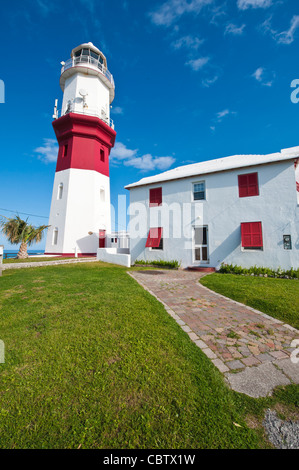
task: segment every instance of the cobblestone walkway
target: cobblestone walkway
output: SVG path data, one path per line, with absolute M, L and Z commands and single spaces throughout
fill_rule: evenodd
M 275 386 L 287 384 L 292 382 L 299 383 L 299 363 L 294 364 L 289 357 L 296 347 L 291 347 L 292 341 L 299 338 L 299 332 L 293 328 L 267 315 L 217 294 L 202 286 L 198 281 L 203 274 L 185 271 L 162 271 L 135 271 L 130 273 L 139 283 L 162 302 L 170 315 L 180 324 L 183 329 L 211 360 L 214 364 L 226 377 L 232 388 L 252 396 L 266 396 Z

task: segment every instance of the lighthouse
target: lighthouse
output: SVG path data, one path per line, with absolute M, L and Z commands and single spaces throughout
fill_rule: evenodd
M 54 181 L 46 246 L 46 254 L 55 254 L 73 256 L 95 255 L 98 247 L 103 247 L 105 242 L 105 234 L 111 232 L 109 161 L 109 156 L 111 149 L 114 145 L 116 136 L 113 123 L 110 118 L 110 106 L 115 96 L 115 87 L 113 77 L 108 69 L 106 57 L 99 49 L 89 42 L 80 45 L 72 50 L 70 59 L 65 62 L 61 62 L 62 66 L 60 78 L 60 86 L 63 92 L 62 110 L 58 112 L 56 99 L 55 103 L 53 126 L 59 146 L 56 170 Z

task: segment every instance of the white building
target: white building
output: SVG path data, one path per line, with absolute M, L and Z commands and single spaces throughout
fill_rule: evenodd
M 132 264 L 135 260 L 179 260 L 182 267 L 219 268 L 221 263 L 236 264 L 243 267 L 258 266 L 287 269 L 299 267 L 299 146 L 268 155 L 240 155 L 183 166 L 155 176 L 148 177 L 126 187 L 130 192 L 130 243 Z
M 114 98 L 115 89 L 113 77 L 108 70 L 106 58 L 100 50 L 91 43 L 84 43 L 72 50 L 70 59 L 62 63 L 60 86 L 63 92 L 62 111 L 58 112 L 56 99 L 53 126 L 59 145 L 58 157 L 54 182 L 46 246 L 46 254 L 55 254 L 72 256 L 76 255 L 95 255 L 99 247 L 105 244 L 106 234 L 111 232 L 110 195 L 109 162 L 109 154 L 114 144 L 116 135 L 113 123 L 110 119 L 110 105 Z

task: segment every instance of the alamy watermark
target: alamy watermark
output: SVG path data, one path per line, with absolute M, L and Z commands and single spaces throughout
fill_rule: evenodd
M 299 79 L 294 79 L 291 83 L 291 88 L 295 88 L 293 92 L 291 94 L 290 98 L 292 103 L 296 104 L 299 103 Z
M 5 363 L 5 346 L 3 341 L 1 339 L 0 342 L 0 364 L 3 363 Z
M 4 81 L 0 79 L 0 103 L 5 103 L 5 86 Z

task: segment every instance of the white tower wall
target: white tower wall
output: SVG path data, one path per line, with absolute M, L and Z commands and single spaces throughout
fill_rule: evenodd
M 69 100 L 71 103 L 71 112 L 94 115 L 104 119 L 105 121 L 105 115 L 108 123 L 109 123 L 110 115 L 109 90 L 107 86 L 102 82 L 98 76 L 90 75 L 85 75 L 81 73 L 78 73 L 66 79 L 65 84 L 62 106 L 62 116 L 66 113 Z M 84 90 L 88 93 L 85 99 L 79 94 L 80 90 Z M 84 101 L 86 101 L 86 105 L 84 108 Z
M 110 178 L 95 171 L 72 169 L 68 169 L 56 173 L 54 182 L 48 233 L 46 247 L 46 253 L 74 254 L 76 248 L 78 253 L 96 253 L 99 243 L 99 230 L 106 230 L 109 234 L 111 230 L 110 197 Z M 54 240 L 54 231 L 57 230 L 57 244 Z M 61 184 L 63 189 L 61 199 L 58 198 L 61 194 L 60 190 Z

